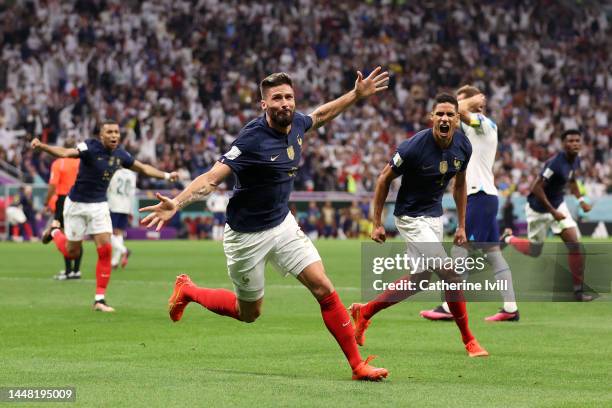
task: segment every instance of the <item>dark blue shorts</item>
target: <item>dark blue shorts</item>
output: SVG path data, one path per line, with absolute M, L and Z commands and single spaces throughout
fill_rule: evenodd
M 113 229 L 115 229 L 126 230 L 126 229 L 128 225 L 128 214 L 110 212 Z
M 487 194 L 481 191 L 467 197 L 466 226 L 466 235 L 469 241 L 475 242 L 492 243 L 497 243 L 499 240 L 499 228 L 497 220 L 497 216 L 499 203 L 497 196 Z
M 224 212 L 214 212 L 213 215 L 215 223 L 215 225 L 224 225 L 226 222 L 226 216 Z

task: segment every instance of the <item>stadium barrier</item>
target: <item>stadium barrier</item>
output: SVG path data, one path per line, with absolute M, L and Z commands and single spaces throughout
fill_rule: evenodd
M 131 227 L 128 231 L 128 239 L 168 239 L 177 238 L 181 222 L 199 217 L 212 217 L 212 213 L 207 209 L 205 201 L 194 202 L 185 208 L 179 215 L 174 226 L 170 225 L 158 233 L 144 229 L 137 223 L 142 217 L 138 212 L 138 208 L 156 203 L 155 191 L 139 191 L 135 200 L 130 221 Z M 580 231 L 583 236 L 598 238 L 606 238 L 612 234 L 612 194 L 607 194 L 593 201 L 593 210 L 586 214 L 579 208 L 577 200 L 572 196 L 566 196 L 566 201 L 573 217 L 577 220 Z M 353 194 L 345 192 L 313 192 L 297 191 L 292 193 L 290 201 L 292 205 L 297 212 L 298 218 L 306 216 L 308 204 L 313 201 L 320 207 L 327 201 L 331 202 L 335 209 L 347 207 L 353 202 L 371 201 L 372 193 L 358 194 Z M 8 227 L 6 219 L 6 207 L 13 201 L 13 197 L 19 192 L 20 184 L 5 184 L 0 186 L 0 236 L 3 240 L 8 238 Z M 35 225 L 40 233 L 52 215 L 43 213 L 45 199 L 47 191 L 47 185 L 38 185 L 34 184 L 32 197 L 36 215 Z M 511 198 L 513 206 L 514 227 L 518 235 L 526 235 L 525 213 L 524 209 L 527 197 L 514 195 Z M 445 213 L 445 224 L 447 232 L 454 230 L 454 219 L 456 212 L 455 204 L 451 194 L 445 194 L 442 203 Z M 387 202 L 384 220 L 386 229 L 390 232 L 396 231 L 393 220 L 392 207 L 396 196 L 391 194 Z M 507 198 L 500 198 L 500 205 L 498 220 L 502 219 L 503 206 Z M 162 191 L 162 194 L 174 194 L 170 191 Z

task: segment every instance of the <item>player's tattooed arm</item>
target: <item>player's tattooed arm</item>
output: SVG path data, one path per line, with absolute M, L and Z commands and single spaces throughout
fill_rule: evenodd
M 230 167 L 224 164 L 217 162 L 212 169 L 196 178 L 178 195 L 174 198 L 172 198 L 156 193 L 156 197 L 161 201 L 157 204 L 139 209 L 140 212 L 151 212 L 140 222 L 148 227 L 146 228 L 155 227 L 158 232 L 168 220 L 169 221 L 178 211 L 197 199 L 203 198 L 214 191 L 223 180 L 230 175 L 232 171 Z
M 30 144 L 31 148 L 36 151 L 41 150 L 56 157 L 61 158 L 79 158 L 79 151 L 74 148 L 66 148 L 59 146 L 51 146 L 41 142 L 38 138 L 34 138 Z
M 324 125 L 346 110 L 358 100 L 372 95 L 388 88 L 389 74 L 387 71 L 381 72 L 382 68 L 379 66 L 373 70 L 367 78 L 364 78 L 362 73 L 358 70 L 354 89 L 334 100 L 324 104 L 315 109 L 309 116 L 312 118 L 313 122 L 311 129 L 315 129 Z
M 216 162 L 212 169 L 193 180 L 183 191 L 173 199 L 178 209 L 182 209 L 192 202 L 206 198 L 209 195 L 216 190 L 219 184 L 232 173 L 231 168 L 225 164 L 218 162 Z

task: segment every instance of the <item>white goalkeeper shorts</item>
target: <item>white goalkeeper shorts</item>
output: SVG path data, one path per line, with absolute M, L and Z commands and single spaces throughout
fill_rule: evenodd
M 533 210 L 527 202 L 525 208 L 526 218 L 528 226 L 528 238 L 531 242 L 538 243 L 543 243 L 545 240 L 547 235 L 548 229 L 551 229 L 554 234 L 559 234 L 564 230 L 570 228 L 576 228 L 578 235 L 579 231 L 576 223 L 573 219 L 565 202 L 562 202 L 557 209 L 560 212 L 565 215 L 565 219 L 558 221 L 556 221 L 551 213 L 541 213 Z
M 395 224 L 401 236 L 407 244 L 407 255 L 414 258 L 424 257 L 425 258 L 446 258 L 447 254 L 441 243 L 443 238 L 443 222 L 441 217 L 431 217 L 423 216 L 415 217 L 405 216 L 395 217 Z M 426 268 L 420 268 L 412 273 L 418 273 L 423 272 Z
M 292 214 L 288 213 L 287 217 L 280 225 L 264 231 L 252 233 L 243 233 L 232 230 L 228 224 L 225 225 L 223 245 L 227 261 L 228 273 L 232 281 L 238 299 L 245 301 L 256 301 L 264 296 L 264 273 L 266 264 L 270 262 L 277 271 L 285 276 L 290 274 L 296 277 L 308 266 L 321 260 L 320 255 L 310 239 L 303 233 Z
M 112 225 L 109 208 L 107 202 L 90 203 L 74 202 L 68 197 L 66 197 L 63 210 L 64 220 L 64 233 L 69 241 L 82 241 L 88 235 L 92 235 L 104 233 L 112 233 Z

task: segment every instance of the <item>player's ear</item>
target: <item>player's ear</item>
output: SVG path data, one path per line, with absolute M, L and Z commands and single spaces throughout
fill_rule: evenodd
M 260 102 L 260 103 L 262 110 L 264 110 L 265 111 L 267 107 L 267 105 L 265 101 L 265 100 L 262 99 Z

